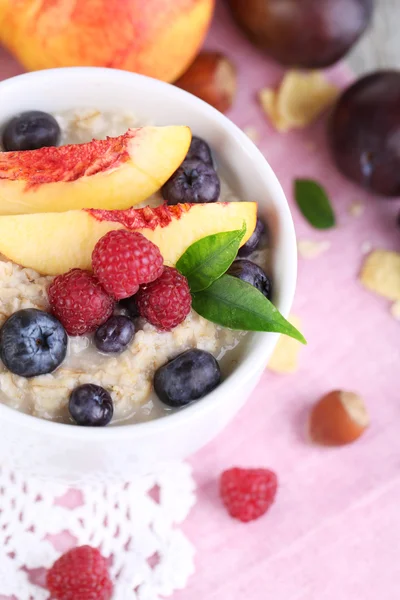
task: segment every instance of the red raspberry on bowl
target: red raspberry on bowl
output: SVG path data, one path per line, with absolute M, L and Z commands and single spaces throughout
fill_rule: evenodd
M 56 277 L 48 288 L 48 296 L 51 309 L 56 318 L 61 322 L 68 334 L 75 336 L 94 331 L 110 317 L 113 311 L 114 303 L 113 299 L 107 294 L 98 281 L 90 272 L 79 269 L 73 269 L 67 273 Z
M 117 300 L 127 298 L 135 294 L 139 290 L 139 285 L 150 283 L 159 277 L 163 271 L 163 258 L 157 246 L 139 233 L 125 230 L 113 230 L 104 235 L 97 243 L 92 254 L 92 261 L 93 271 L 106 291 Z
M 277 477 L 275 473 L 267 469 L 252 469 L 232 468 L 223 472 L 220 479 L 220 495 L 223 502 L 229 513 L 232 517 L 244 522 L 254 520 L 266 513 L 274 501 L 277 490 Z
M 51 594 L 52 600 L 110 600 L 112 596 L 113 586 L 109 575 L 107 562 L 97 549 L 91 547 L 87 545 L 71 549 L 59 558 L 48 571 L 46 581 L 47 587 Z
M 165 266 L 162 275 L 155 281 L 142 287 L 137 294 L 137 303 L 139 310 L 141 316 L 145 318 L 159 330 L 168 331 L 180 324 L 186 317 L 190 311 L 191 307 L 191 296 L 189 286 L 186 278 L 174 268 Z

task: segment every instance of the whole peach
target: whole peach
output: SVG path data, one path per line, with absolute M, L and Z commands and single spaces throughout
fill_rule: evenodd
M 31 70 L 68 66 L 101 66 L 117 68 L 144 74 L 166 81 L 173 81 L 181 75 L 193 60 L 200 47 L 208 28 L 213 11 L 215 0 L 0 0 L 0 42 L 19 59 L 26 69 Z

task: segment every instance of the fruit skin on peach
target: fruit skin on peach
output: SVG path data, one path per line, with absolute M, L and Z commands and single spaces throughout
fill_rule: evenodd
M 0 40 L 19 60 L 29 71 L 55 67 L 76 66 L 101 66 L 121 69 L 140 73 L 169 82 L 179 77 L 190 64 L 199 50 L 209 26 L 216 0 L 0 0 Z
M 191 141 L 190 128 L 183 126 L 130 128 L 123 136 L 79 144 L 56 147 L 47 147 L 30 151 L 0 153 L 0 215 L 48 212 L 59 212 L 83 208 L 126 209 L 145 200 L 161 187 L 184 160 Z
M 16 263 L 33 269 L 42 274 L 55 275 L 64 273 L 73 268 L 91 269 L 91 255 L 97 241 L 109 231 L 123 228 L 141 233 L 159 247 L 166 265 L 173 266 L 188 247 L 200 238 L 216 233 L 240 229 L 245 221 L 247 230 L 241 244 L 246 242 L 254 231 L 257 215 L 257 204 L 253 202 L 233 202 L 229 203 L 164 205 L 154 208 L 129 209 L 121 211 L 89 210 L 81 210 L 58 213 L 31 214 L 0 217 L 0 253 Z

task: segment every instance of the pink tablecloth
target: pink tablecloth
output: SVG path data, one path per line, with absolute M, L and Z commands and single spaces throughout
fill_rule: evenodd
M 266 600 L 398 600 L 400 596 L 400 519 L 398 506 L 400 497 L 400 393 L 400 325 L 390 314 L 388 302 L 367 292 L 357 281 L 365 242 L 376 248 L 400 249 L 400 234 L 394 223 L 400 203 L 373 198 L 345 181 L 334 169 L 327 153 L 324 120 L 306 131 L 280 135 L 271 128 L 257 104 L 256 93 L 260 87 L 278 82 L 283 72 L 242 38 L 221 5 L 207 42 L 207 47 L 223 50 L 236 61 L 239 73 L 239 90 L 235 107 L 229 115 L 240 127 L 255 126 L 261 135 L 260 147 L 280 178 L 292 208 L 299 238 L 330 241 L 331 247 L 326 253 L 312 260 L 300 259 L 298 292 L 293 310 L 302 319 L 309 344 L 302 352 L 299 371 L 293 375 L 279 376 L 266 372 L 251 400 L 221 436 L 193 458 L 192 462 L 199 488 L 198 502 L 184 528 L 197 547 L 197 571 L 186 590 L 174 596 L 174 600 Z M 371 415 L 371 428 L 359 442 L 343 449 L 323 450 L 306 443 L 304 433 L 306 416 L 313 401 L 334 387 L 356 390 L 364 396 Z M 222 509 L 217 494 L 217 477 L 222 470 L 233 465 L 270 467 L 279 474 L 280 486 L 276 503 L 267 516 L 249 526 L 232 521 Z M 293 203 L 292 182 L 295 176 L 313 177 L 324 183 L 333 201 L 338 218 L 338 227 L 330 232 L 317 232 L 308 226 Z M 3 55 L 0 59 L 0 78 L 16 74 L 21 68 Z M 365 212 L 359 219 L 349 215 L 348 208 L 354 200 L 365 202 Z M 351 78 L 344 67 L 332 71 L 332 77 L 343 84 Z

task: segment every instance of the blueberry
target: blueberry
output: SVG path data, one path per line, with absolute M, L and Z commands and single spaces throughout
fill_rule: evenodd
M 87 426 L 105 426 L 111 421 L 113 414 L 113 403 L 110 395 L 105 389 L 100 386 L 92 384 L 84 384 L 74 389 L 70 395 L 69 404 L 69 411 L 72 418 L 78 425 Z
M 215 202 L 218 200 L 220 192 L 220 183 L 218 175 L 212 167 L 198 160 L 185 160 L 182 164 L 162 188 L 162 194 L 168 204 L 189 203 L 204 203 Z
M 54 146 L 58 145 L 60 137 L 60 127 L 52 115 L 39 111 L 29 111 L 16 116 L 7 123 L 3 132 L 2 139 L 3 146 L 6 151 L 21 151 L 38 149 L 43 147 Z
M 130 296 L 130 297 L 120 300 L 118 304 L 127 311 L 130 318 L 133 319 L 139 317 L 140 315 L 136 299 L 136 296 Z
M 212 167 L 213 167 L 213 160 L 210 148 L 206 142 L 202 139 L 198 137 L 193 136 L 188 152 L 186 156 L 186 160 L 196 160 L 204 163 Z
M 260 291 L 264 296 L 270 299 L 271 295 L 271 282 L 269 278 L 265 273 L 262 268 L 250 260 L 244 259 L 237 259 L 232 264 L 226 273 L 250 284 Z
M 94 336 L 94 342 L 98 350 L 105 353 L 118 353 L 124 351 L 133 338 L 135 333 L 135 327 L 131 319 L 122 315 L 113 315 L 106 322 L 97 329 Z
M 184 352 L 171 361 L 157 370 L 154 377 L 154 386 L 156 394 L 162 402 L 172 407 L 179 407 L 184 406 L 193 401 L 201 398 L 209 393 L 219 385 L 221 378 L 220 368 L 218 363 L 214 357 L 208 352 L 195 349 Z
M 259 245 L 261 236 L 265 229 L 264 223 L 258 218 L 256 224 L 255 230 L 247 242 L 239 249 L 238 256 L 242 257 L 246 257 L 256 250 Z
M 0 335 L 0 357 L 7 369 L 17 375 L 24 377 L 31 377 L 52 372 L 64 361 L 67 351 L 68 337 L 61 323 L 53 316 L 43 311 L 31 308 L 18 311 L 9 317 L 1 328 Z

